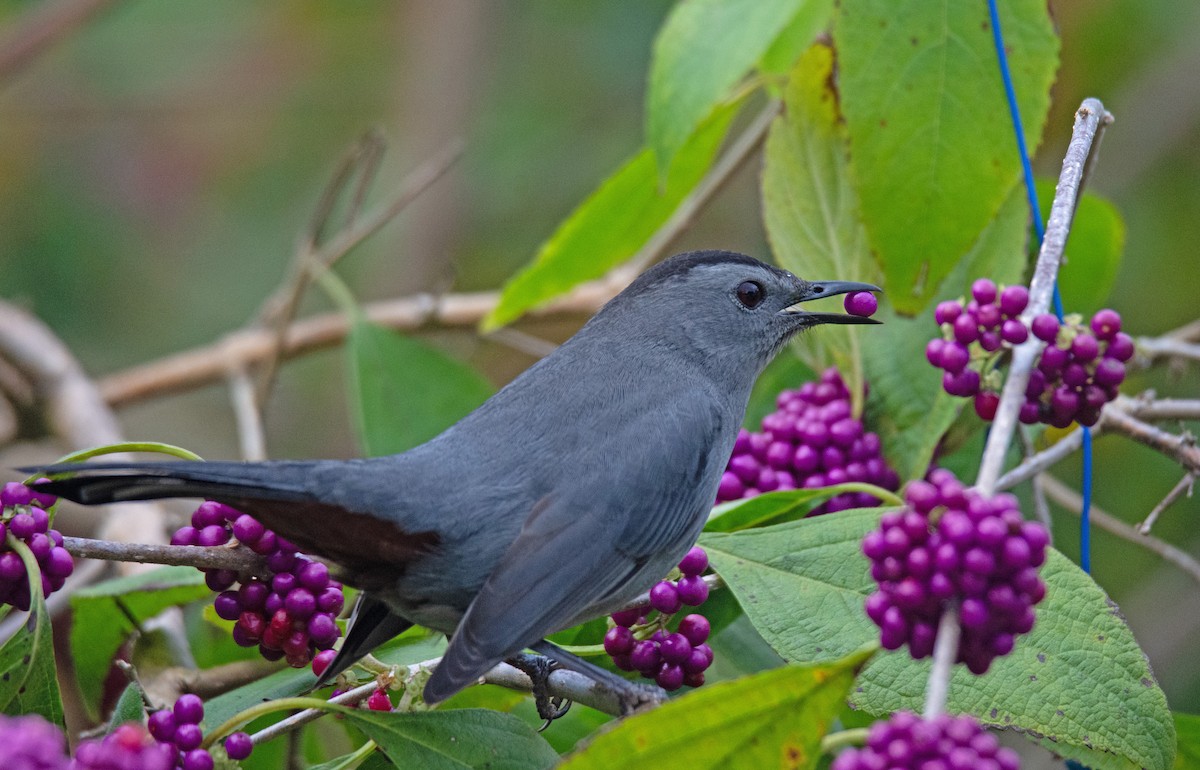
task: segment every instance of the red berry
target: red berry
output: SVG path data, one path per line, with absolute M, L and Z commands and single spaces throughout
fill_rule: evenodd
M 382 689 L 376 689 L 367 699 L 367 708 L 374 711 L 391 711 L 392 707 L 392 703 L 386 690 Z

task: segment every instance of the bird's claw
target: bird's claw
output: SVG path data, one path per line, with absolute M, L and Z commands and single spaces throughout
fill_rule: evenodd
M 551 673 L 557 668 L 557 664 L 547 656 L 523 653 L 512 658 L 508 662 L 530 677 L 538 715 L 545 721 L 538 731 L 540 732 L 548 727 L 550 723 L 566 714 L 573 702 L 565 698 L 552 696 L 549 691 L 548 680 Z

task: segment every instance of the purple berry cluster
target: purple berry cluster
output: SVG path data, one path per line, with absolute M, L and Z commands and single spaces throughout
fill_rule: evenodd
M 171 746 L 156 742 L 144 727 L 130 723 L 118 727 L 102 739 L 84 741 L 77 747 L 74 761 L 70 766 L 71 770 L 104 770 L 126 768 L 137 768 L 141 770 L 172 770 L 179 766 L 177 759 L 178 752 Z M 213 766 L 212 758 L 204 751 L 208 764 L 188 765 L 189 770 Z
M 180 528 L 170 541 L 175 545 L 220 546 L 234 539 L 264 557 L 271 577 L 248 576 L 224 569 L 204 569 L 208 586 L 219 593 L 213 607 L 220 618 L 235 621 L 232 638 L 239 646 L 258 647 L 263 657 L 269 660 L 286 659 L 289 665 L 299 668 L 308 665 L 316 651 L 330 649 L 341 633 L 335 621 L 344 604 L 342 585 L 331 578 L 327 567 L 297 552 L 294 545 L 267 529 L 255 519 L 221 503 L 208 501 L 201 504 L 191 516 L 191 525 Z
M 10 770 L 67 770 L 68 766 L 65 737 L 59 729 L 40 716 L 35 715 L 15 716 L 0 715 L 0 744 L 3 748 L 5 765 Z
M 945 469 L 936 469 L 926 481 L 912 481 L 905 490 L 906 508 L 882 516 L 879 529 L 866 534 L 861 549 L 871 561 L 871 574 L 880 589 L 865 600 L 866 613 L 881 629 L 881 646 L 892 651 L 906 644 L 913 659 L 931 656 L 940 616 L 947 604 L 957 603 L 962 632 L 956 659 L 977 675 L 986 672 L 993 659 L 1011 652 L 1016 635 L 1028 632 L 1036 621 L 1033 607 L 1044 598 L 1046 589 L 1037 569 L 1044 562 L 1049 538 L 1041 524 L 1023 520 L 1014 497 L 1004 493 L 988 499 L 967 488 Z
M 718 489 L 717 503 L 756 496 L 763 492 L 800 488 L 817 488 L 849 482 L 865 482 L 891 490 L 899 489 L 899 478 L 883 459 L 878 434 L 865 431 L 862 422 L 851 415 L 850 394 L 836 369 L 830 368 L 823 373 L 818 381 L 806 383 L 797 390 L 783 390 L 777 398 L 777 410 L 762 419 L 762 433 L 740 431 Z M 867 493 L 845 493 L 833 497 L 812 511 L 812 515 L 878 505 L 877 499 Z
M 150 715 L 148 721 L 148 732 L 162 746 L 170 749 L 169 754 L 174 762 L 166 767 L 182 770 L 212 770 L 215 761 L 209 751 L 200 747 L 203 740 L 201 724 L 204 714 L 203 702 L 197 695 L 185 694 L 178 698 L 171 708 L 157 711 Z M 225 752 L 230 759 L 239 761 L 249 756 L 253 747 L 250 737 L 245 732 L 235 732 L 228 736 L 224 743 Z
M 23 612 L 30 608 L 31 597 L 27 571 L 19 555 L 6 544 L 6 532 L 27 545 L 39 564 L 42 591 L 44 597 L 62 587 L 74 568 L 73 559 L 63 546 L 63 537 L 57 530 L 51 529 L 48 510 L 58 500 L 53 496 L 36 492 L 23 484 L 11 481 L 0 488 L 0 503 L 3 507 L 3 513 L 0 517 L 0 604 L 10 604 Z
M 975 411 L 983 420 L 993 420 L 999 403 L 1000 377 L 997 370 L 1012 347 L 1025 342 L 1031 335 L 1047 343 L 1031 376 L 1019 417 L 1024 424 L 1045 423 L 1062 429 L 1074 422 L 1089 426 L 1096 423 L 1103 405 L 1115 398 L 1126 373 L 1124 363 L 1134 355 L 1133 339 L 1120 331 L 1121 319 L 1117 312 L 1108 308 L 1097 312 L 1086 327 L 1075 316 L 1062 325 L 1053 314 L 1038 314 L 1027 327 L 1020 316 L 1029 303 L 1028 289 L 1019 285 L 1000 288 L 988 279 L 979 279 L 972 285 L 970 301 L 950 300 L 938 304 L 934 316 L 944 335 L 927 343 L 926 359 L 943 371 L 943 389 L 950 395 L 973 398 Z
M 697 546 L 692 548 L 678 565 L 682 576 L 678 581 L 660 581 L 650 590 L 650 607 L 619 611 L 611 616 L 615 625 L 604 636 L 604 648 L 618 668 L 625 671 L 637 671 L 669 692 L 684 686 L 697 687 L 704 683 L 704 672 L 713 662 L 713 652 L 706 642 L 711 631 L 710 622 L 701 614 L 688 614 L 681 619 L 675 632 L 667 630 L 667 618 L 687 606 L 698 606 L 708 598 L 708 587 L 701 576 L 709 564 L 704 548 Z M 648 623 L 646 613 L 650 609 L 658 610 L 660 616 Z M 656 629 L 647 636 L 650 627 Z
M 890 720 L 876 722 L 869 730 L 866 745 L 862 748 L 843 751 L 832 763 L 831 770 L 924 770 L 928 768 L 943 768 L 947 770 L 1018 770 L 1020 766 L 1018 755 L 1010 749 L 1000 746 L 995 736 L 986 732 L 973 717 L 942 715 L 928 721 L 910 712 L 896 712 Z
M 1032 335 L 1047 343 L 1031 373 L 1019 419 L 1026 424 L 1041 422 L 1063 429 L 1073 422 L 1090 427 L 1098 421 L 1102 407 L 1117 396 L 1126 373 L 1125 364 L 1135 353 L 1133 339 L 1120 331 L 1121 317 L 1115 310 L 1104 309 L 1097 312 L 1087 326 L 1077 323 L 1060 324 L 1053 314 L 1043 314 L 1034 318 L 1031 324 Z

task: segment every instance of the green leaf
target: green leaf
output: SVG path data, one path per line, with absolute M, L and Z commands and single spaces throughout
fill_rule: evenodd
M 660 185 L 652 152 L 645 148 L 600 185 L 559 227 L 539 251 L 534 261 L 510 280 L 503 289 L 500 300 L 481 325 L 486 332 L 512 322 L 529 309 L 543 304 L 567 292 L 579 283 L 599 277 L 631 257 L 667 219 L 708 170 L 740 104 L 739 100 L 718 108 L 672 160 L 665 178 Z
M 765 493 L 751 498 L 731 501 L 715 506 L 710 513 L 708 521 L 705 526 L 705 532 L 731 532 L 746 529 L 809 509 L 814 501 L 829 496 L 824 489 L 799 489 Z
M 1174 770 L 1200 770 L 1200 716 L 1180 713 L 1174 713 L 1174 719 L 1177 737 L 1177 751 L 1173 766 Z
M 904 481 L 923 477 L 944 435 L 964 408 L 975 418 L 969 401 L 946 394 L 941 385 L 942 373 L 925 359 L 924 349 L 929 340 L 940 333 L 929 311 L 910 319 L 899 316 L 885 300 L 876 316 L 884 325 L 863 336 L 862 346 L 864 367 L 870 387 L 867 402 L 866 421 L 880 436 L 886 459 Z M 1014 188 L 1013 192 L 971 250 L 957 265 L 943 284 L 937 300 L 960 297 L 975 278 L 986 276 L 1010 285 L 1021 279 L 1026 263 L 1027 217 L 1025 200 L 1020 188 Z M 982 428 L 983 422 L 976 420 L 977 427 Z
M 679 697 L 648 713 L 629 717 L 562 762 L 563 770 L 598 770 L 626 766 L 630 757 L 637 757 L 639 766 L 686 767 L 692 770 L 778 767 L 813 768 L 820 757 L 820 741 L 841 707 L 857 670 L 870 654 L 861 652 L 822 666 L 790 666 L 704 687 Z
M 374 324 L 359 315 L 352 326 L 347 343 L 351 384 L 351 407 L 360 441 L 367 456 L 380 456 L 401 452 L 428 441 L 484 402 L 495 391 L 490 383 L 471 367 L 449 357 L 430 345 Z
M 861 222 L 858 201 L 850 179 L 847 141 L 838 115 L 836 96 L 832 90 L 833 50 L 818 43 L 803 54 L 793 70 L 785 96 L 785 113 L 775 120 L 768 137 L 762 185 L 764 220 L 774 256 L 781 266 L 809 280 L 849 280 L 879 282 L 879 270 L 871 259 L 865 230 Z M 801 335 L 793 345 L 802 360 L 816 372 L 836 364 L 851 393 L 861 393 L 862 369 L 859 335 L 871 336 L 879 330 L 844 325 L 826 327 Z M 840 310 L 840 297 L 829 308 Z
M 748 72 L 805 5 L 804 0 L 688 0 L 676 4 L 660 30 L 654 42 L 646 104 L 648 145 L 656 157 L 658 171 L 665 177 L 675 156 L 702 123 Z
M 851 141 L 854 178 L 872 247 L 885 273 L 885 287 L 896 310 L 909 314 L 920 311 L 935 294 L 939 285 L 993 217 L 1019 178 L 1019 162 L 999 74 L 985 4 L 952 0 L 844 0 L 835 15 L 834 36 L 838 54 L 838 88 Z M 1002 21 L 1028 146 L 1036 148 L 1049 109 L 1049 91 L 1057 65 L 1058 41 L 1044 0 L 1014 0 L 1004 4 Z
M 135 629 L 130 617 L 140 622 L 156 615 L 168 607 L 185 604 L 212 595 L 205 583 L 203 573 L 192 567 L 173 566 L 106 581 L 76 592 L 70 599 L 73 619 L 70 635 L 70 642 L 75 668 L 75 676 L 86 708 L 95 717 L 103 683 L 118 649 Z
M 1046 600 L 1037 608 L 1037 622 L 1031 633 L 1019 639 L 1012 654 L 996 660 L 986 675 L 977 677 L 958 666 L 949 687 L 948 711 L 973 713 L 985 724 L 1019 731 L 1057 754 L 1075 759 L 1094 770 L 1165 770 L 1171 766 L 1176 742 L 1175 727 L 1163 692 L 1155 680 L 1145 656 L 1116 606 L 1090 578 L 1058 551 L 1051 551 L 1040 573 L 1048 588 Z M 877 656 L 862 674 L 852 700 L 855 705 L 879 716 L 900 709 L 921 710 L 930 661 L 915 662 L 902 651 Z
M 1090 315 L 1105 306 L 1114 284 L 1125 244 L 1126 230 L 1124 222 L 1114 204 L 1104 198 L 1086 191 L 1079 200 L 1058 278 L 1058 285 L 1066 313 L 1078 312 Z M 1043 217 L 1048 216 L 1056 185 L 1050 180 L 1039 179 L 1036 184 Z
M 1169 768 L 1176 736 L 1164 695 L 1118 609 L 1086 574 L 1055 550 L 1041 570 L 1048 596 L 1037 610 L 1038 621 L 1031 633 L 1018 640 L 1014 653 L 995 661 L 987 675 L 977 678 L 962 668 L 956 671 L 950 687 L 949 711 L 975 713 L 983 722 L 1024 733 L 1058 754 L 1077 759 L 1095 769 L 1144 767 L 1159 770 Z M 863 612 L 863 600 L 873 588 L 866 559 L 859 550 L 862 536 L 875 527 L 885 508 L 850 511 L 730 534 L 708 533 L 700 537 L 713 565 L 764 639 L 788 662 L 823 662 L 876 643 L 877 630 Z M 852 701 L 875 715 L 922 708 L 929 661 L 913 661 L 904 651 L 876 656 L 862 673 Z
M 873 583 L 858 548 L 863 536 L 877 525 L 884 508 L 853 510 L 734 533 L 704 533 L 699 542 L 708 551 L 710 562 L 740 603 L 748 618 L 766 641 L 788 662 L 822 663 L 835 660 L 875 644 L 877 630 L 862 610 L 864 598 Z
M 551 768 L 558 760 L 558 754 L 530 727 L 514 716 L 484 709 L 463 709 L 409 713 L 372 711 L 338 708 L 338 712 L 375 742 L 397 767 L 418 767 L 428 770 L 458 770 L 464 768 L 513 768 Z
M 783 77 L 788 75 L 799 57 L 827 27 L 831 21 L 834 3 L 830 0 L 806 0 L 791 21 L 779 34 L 762 56 L 757 66 L 761 72 Z
M 59 727 L 64 727 L 63 706 L 56 675 L 56 665 L 52 637 L 52 628 L 39 587 L 34 590 L 27 622 L 0 648 L 0 713 L 11 715 L 38 714 Z M 40 584 L 40 576 L 31 555 L 22 543 L 20 550 L 32 584 Z
M 145 708 L 142 693 L 138 685 L 131 682 L 122 692 L 115 706 L 110 718 L 107 732 L 111 734 L 116 728 L 125 723 L 132 723 L 143 724 L 145 720 Z

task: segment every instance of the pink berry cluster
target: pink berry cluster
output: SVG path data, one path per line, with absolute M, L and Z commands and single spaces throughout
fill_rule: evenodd
M 143 726 L 127 723 L 120 726 L 101 739 L 83 741 L 76 749 L 74 761 L 70 766 L 71 770 L 107 770 L 111 768 L 137 768 L 141 770 L 172 770 L 180 765 L 177 760 L 178 751 L 170 745 L 156 742 Z M 208 757 L 207 764 L 193 765 L 188 767 L 213 767 L 212 757 L 203 752 Z
M 58 531 L 50 528 L 50 517 L 48 511 L 58 499 L 54 496 L 37 492 L 18 482 L 9 482 L 0 489 L 0 506 L 4 507 L 0 519 L 0 604 L 10 604 L 22 611 L 29 610 L 31 599 L 29 582 L 25 566 L 18 553 L 6 544 L 6 533 L 24 542 L 39 563 L 43 597 L 61 588 L 74 568 L 73 559 L 63 546 L 63 537 Z
M 709 564 L 704 548 L 697 546 L 692 548 L 678 565 L 682 576 L 678 581 L 660 581 L 650 590 L 650 606 L 620 611 L 612 614 L 613 625 L 604 636 L 604 648 L 618 668 L 625 671 L 638 671 L 642 676 L 652 679 L 665 690 L 674 691 L 683 686 L 698 687 L 704 683 L 704 672 L 713 662 L 713 652 L 706 642 L 711 631 L 710 622 L 701 614 L 688 614 L 681 619 L 676 632 L 670 632 L 667 627 L 667 619 L 685 606 L 698 606 L 708 598 L 708 587 L 701 576 Z M 649 623 L 646 615 L 651 608 L 660 614 Z
M 1011 348 L 1025 342 L 1031 334 L 1046 343 L 1028 384 L 1019 419 L 1026 424 L 1043 423 L 1062 428 L 1076 421 L 1083 425 L 1094 425 L 1104 404 L 1115 398 L 1126 373 L 1124 364 L 1135 353 L 1132 339 L 1120 331 L 1121 317 L 1112 309 L 1099 310 L 1085 327 L 1075 316 L 1062 325 L 1053 314 L 1038 314 L 1027 327 L 1020 316 L 1029 303 L 1028 290 L 1020 284 L 1001 288 L 985 277 L 973 282 L 970 301 L 950 300 L 939 303 L 933 314 L 943 333 L 926 346 L 926 360 L 943 371 L 943 389 L 950 395 L 973 398 L 975 411 L 983 420 L 993 420 L 999 403 L 1000 376 L 996 368 L 1004 363 Z
M 147 724 L 149 733 L 162 747 L 169 747 L 174 764 L 166 766 L 182 770 L 213 770 L 214 759 L 208 750 L 200 748 L 203 738 L 201 724 L 204 714 L 203 702 L 197 695 L 185 694 L 178 698 L 171 708 L 157 711 L 150 715 Z M 225 752 L 230 759 L 239 761 L 249 756 L 253 747 L 250 737 L 245 732 L 234 732 L 226 738 L 224 744 Z M 132 765 L 114 765 L 114 767 L 126 767 Z
M 849 482 L 865 482 L 891 490 L 899 489 L 899 478 L 883 458 L 879 435 L 865 430 L 862 422 L 851 415 L 850 393 L 835 368 L 823 372 L 818 382 L 808 382 L 796 390 L 783 390 L 777 398 L 777 410 L 762 419 L 762 432 L 740 431 L 718 489 L 717 503 L 756 496 L 763 492 L 800 488 L 817 488 Z M 833 497 L 812 511 L 812 515 L 854 508 L 878 506 L 877 498 L 865 493 L 845 493 Z
M 984 731 L 979 722 L 969 715 L 954 716 L 942 715 L 928 721 L 910 712 L 896 712 L 890 720 L 877 722 L 869 730 L 866 744 L 863 748 L 849 749 L 839 754 L 832 764 L 831 770 L 925 770 L 933 768 L 948 770 L 1018 770 L 1020 766 L 1018 755 L 1010 749 L 1001 746 L 993 735 Z
M 881 646 L 892 651 L 906 644 L 914 660 L 931 655 L 941 614 L 948 604 L 957 604 L 962 632 L 956 658 L 975 674 L 985 673 L 994 658 L 1010 653 L 1017 635 L 1028 632 L 1036 621 L 1033 607 L 1044 598 L 1046 589 L 1037 569 L 1044 562 L 1049 538 L 1041 524 L 1024 520 L 1012 495 L 1002 494 L 987 498 L 966 487 L 946 469 L 936 469 L 926 481 L 912 481 L 905 490 L 906 508 L 882 516 L 879 529 L 866 534 L 861 549 L 871 562 L 871 574 L 880 589 L 866 599 L 865 612 L 881 629 Z
M 345 604 L 342 585 L 331 578 L 327 567 L 297 552 L 294 545 L 267 529 L 255 519 L 221 503 L 206 500 L 192 514 L 191 525 L 180 528 L 170 541 L 175 545 L 216 546 L 226 544 L 233 538 L 265 558 L 270 578 L 240 574 L 228 569 L 204 569 L 208 586 L 219 593 L 213 607 L 220 618 L 234 621 L 233 638 L 238 645 L 248 647 L 258 646 L 261 655 L 268 660 L 286 659 L 289 665 L 299 668 L 308 665 L 316 651 L 330 649 L 341 633 L 335 620 Z

